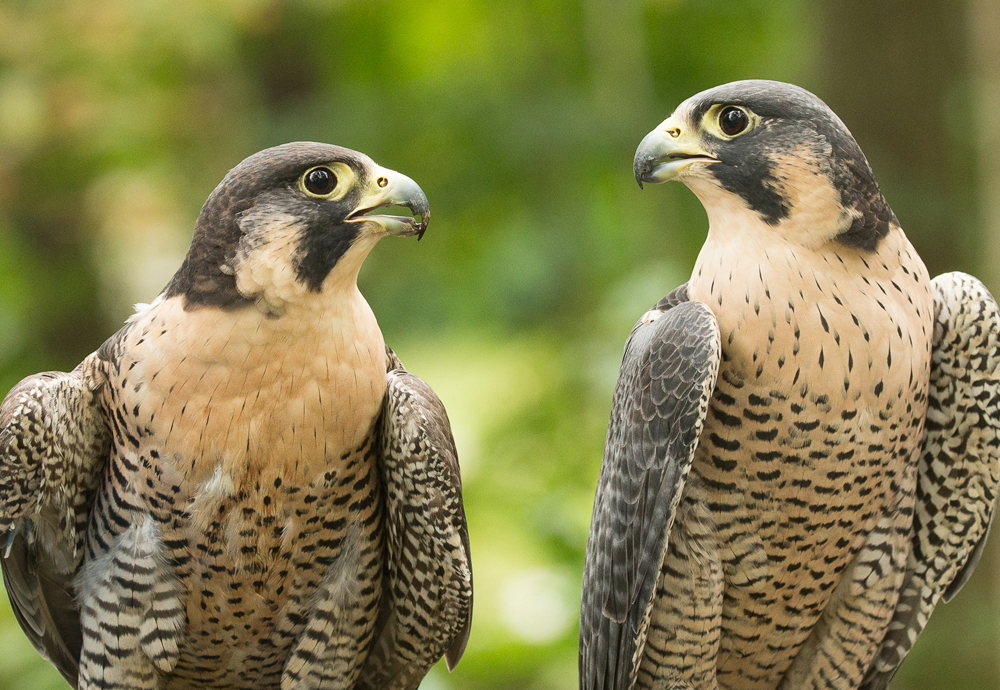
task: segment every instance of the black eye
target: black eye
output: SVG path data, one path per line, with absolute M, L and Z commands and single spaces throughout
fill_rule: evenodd
M 306 175 L 304 181 L 304 185 L 307 191 L 314 195 L 321 196 L 327 195 L 335 189 L 337 185 L 337 178 L 333 171 L 325 167 L 318 167 L 309 171 Z
M 749 124 L 749 119 L 747 115 L 744 111 L 736 107 L 730 106 L 723 109 L 719 116 L 719 125 L 723 133 L 729 136 L 734 136 L 745 130 Z

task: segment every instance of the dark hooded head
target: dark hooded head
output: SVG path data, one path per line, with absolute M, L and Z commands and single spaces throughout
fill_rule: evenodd
M 429 208 L 423 192 L 409 177 L 380 167 L 364 154 L 328 144 L 298 142 L 267 149 L 249 157 L 230 171 L 205 202 L 196 225 L 190 249 L 182 265 L 165 290 L 164 297 L 183 295 L 189 308 L 205 304 L 230 309 L 256 304 L 276 313 L 295 296 L 321 292 L 335 274 L 344 273 L 344 280 L 353 280 L 368 251 L 383 235 L 422 235 L 429 218 Z M 369 211 L 388 206 L 403 206 L 416 216 L 369 215 Z
M 824 215 L 834 220 L 831 228 L 814 228 L 814 235 L 872 252 L 896 220 L 882 194 L 864 154 L 844 124 L 821 99 L 800 87 L 780 82 L 751 80 L 729 83 L 700 93 L 684 101 L 668 119 L 643 139 L 636 153 L 633 170 L 640 184 L 678 179 L 687 183 L 708 206 L 706 183 L 739 198 L 744 206 L 770 226 L 778 226 L 832 195 L 836 213 Z

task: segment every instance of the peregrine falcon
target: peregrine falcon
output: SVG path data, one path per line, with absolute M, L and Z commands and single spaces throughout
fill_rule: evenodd
M 8 535 L 2 563 L 5 586 L 19 623 L 36 648 L 79 690 L 259 689 L 414 689 L 442 654 L 452 668 L 463 654 L 471 622 L 472 572 L 456 451 L 444 407 L 428 386 L 407 371 L 388 347 L 355 281 L 364 258 L 383 236 L 423 235 L 430 214 L 425 194 L 412 180 L 348 149 L 317 143 L 292 143 L 258 152 L 231 170 L 203 205 L 186 259 L 163 292 L 70 373 L 49 372 L 28 377 L 11 390 L 0 408 L 0 526 Z M 412 217 L 372 213 L 391 205 L 409 208 Z
M 638 183 L 682 180 L 706 208 L 710 229 L 689 280 L 645 313 L 629 335 L 614 398 L 586 554 L 579 643 L 581 689 L 762 690 L 885 688 L 939 600 L 954 597 L 976 565 L 995 511 L 1000 477 L 998 307 L 982 283 L 956 272 L 931 279 L 880 191 L 864 155 L 846 127 L 820 99 L 799 87 L 770 81 L 740 81 L 691 96 L 639 144 L 633 166 Z

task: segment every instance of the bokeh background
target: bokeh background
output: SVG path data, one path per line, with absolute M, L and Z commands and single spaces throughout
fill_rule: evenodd
M 429 381 L 449 407 L 461 456 L 476 578 L 475 616 L 469 648 L 454 675 L 436 667 L 422 688 L 568 690 L 576 687 L 576 631 L 583 555 L 613 386 L 625 337 L 639 314 L 688 276 L 708 225 L 697 201 L 680 184 L 638 190 L 630 169 L 638 141 L 688 95 L 733 79 L 757 77 L 795 81 L 823 97 L 856 134 L 898 216 L 933 273 L 957 269 L 975 272 L 1000 290 L 1000 4 L 990 0 L 772 0 L 768 3 L 715 0 L 586 0 L 582 1 L 364 0 L 1 0 L 0 5 L 0 390 L 36 370 L 70 369 L 128 318 L 132 303 L 151 300 L 181 263 L 200 204 L 227 170 L 253 151 L 290 140 L 314 139 L 356 148 L 418 180 L 431 201 L 434 219 L 423 242 L 387 240 L 369 257 L 360 282 L 389 342 L 409 368 Z M 1000 685 L 1000 561 L 997 539 L 957 600 L 940 608 L 892 687 L 896 690 L 996 690 Z M 62 679 L 29 647 L 6 605 L 0 602 L 0 689 L 65 689 Z

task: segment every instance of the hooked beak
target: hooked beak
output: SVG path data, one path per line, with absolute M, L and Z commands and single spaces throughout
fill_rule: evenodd
M 362 197 L 356 210 L 347 218 L 347 222 L 373 222 L 381 226 L 388 234 L 398 236 L 408 236 L 417 235 L 418 240 L 423 236 L 429 221 L 429 205 L 426 197 L 421 188 L 410 178 L 398 172 L 375 166 L 369 193 Z M 375 214 L 369 212 L 389 206 L 406 207 L 414 216 Z
M 701 147 L 694 136 L 687 133 L 681 122 L 671 117 L 645 136 L 638 146 L 634 159 L 634 175 L 641 189 L 644 182 L 655 183 L 662 183 L 676 178 L 694 163 L 701 162 L 719 162 Z

